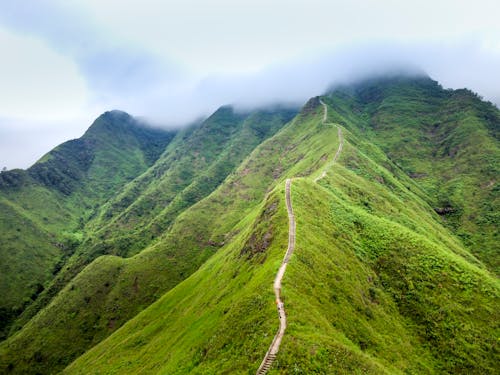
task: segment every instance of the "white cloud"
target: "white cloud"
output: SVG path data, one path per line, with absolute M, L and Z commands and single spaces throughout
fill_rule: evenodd
M 498 17 L 500 6 L 496 0 L 457 1 L 453 0 L 423 0 L 416 2 L 393 0 L 173 0 L 166 1 L 158 0 L 127 1 L 117 0 L 76 0 L 82 7 L 92 14 L 101 26 L 121 39 L 132 41 L 169 59 L 173 59 L 189 67 L 200 75 L 255 72 L 272 64 L 302 56 L 307 53 L 327 50 L 346 44 L 371 40 L 389 39 L 397 42 L 436 41 L 476 34 L 484 37 L 499 29 Z
M 37 121 L 15 118 L 0 118 L 0 168 L 7 167 L 8 169 L 19 168 L 27 168 L 42 156 L 57 145 L 73 138 L 77 135 L 81 135 L 89 123 L 89 118 L 76 118 L 61 120 L 55 120 L 45 121 L 38 119 Z
M 79 136 L 98 114 L 109 109 L 121 109 L 163 124 L 183 124 L 201 115 L 207 115 L 221 105 L 231 103 L 245 107 L 279 101 L 300 103 L 324 91 L 331 83 L 347 81 L 371 73 L 403 66 L 420 67 L 449 88 L 467 87 L 500 104 L 500 24 L 497 19 L 500 7 L 496 0 L 459 1 L 449 0 L 424 0 L 412 3 L 393 0 L 272 0 L 130 0 L 34 0 L 30 1 L 0 0 L 0 25 L 10 30 L 0 29 L 0 83 L 0 143 L 0 157 L 8 167 L 23 166 L 36 160 L 42 139 L 46 150 L 57 140 Z M 7 142 L 16 142 L 29 152 L 32 157 L 23 159 L 7 151 Z M 52 134 L 42 138 L 36 129 L 45 129 Z M 22 129 L 33 128 L 32 135 Z
M 0 80 L 1 84 L 0 93 L 0 116 L 21 117 L 41 120 L 48 118 L 70 116 L 79 111 L 86 102 L 87 98 L 87 92 L 85 80 L 81 77 L 75 64 L 72 60 L 55 52 L 46 46 L 41 40 L 28 36 L 19 36 L 0 28 Z

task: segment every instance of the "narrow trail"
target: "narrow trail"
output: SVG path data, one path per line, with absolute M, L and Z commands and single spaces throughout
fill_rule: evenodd
M 275 295 L 280 324 L 277 332 L 262 362 L 257 371 L 256 375 L 263 375 L 267 373 L 275 359 L 285 332 L 287 324 L 285 309 L 284 304 L 281 298 L 281 283 L 291 256 L 295 248 L 296 230 L 296 224 L 291 199 L 291 179 L 287 179 L 285 185 L 285 196 L 289 222 L 289 231 L 288 246 L 284 258 L 275 278 L 273 286 Z M 342 151 L 343 141 L 342 131 L 339 126 L 338 133 L 340 142 L 339 147 L 333 159 L 333 163 L 336 161 Z M 324 112 L 322 120 L 323 125 L 326 122 L 328 109 L 325 103 L 320 101 L 324 108 Z M 315 179 L 315 182 L 326 175 L 326 170 L 320 177 Z
M 273 286 L 275 294 L 278 313 L 279 314 L 280 326 L 256 374 L 261 375 L 265 374 L 269 369 L 274 361 L 278 352 L 280 345 L 286 329 L 286 315 L 283 302 L 281 299 L 281 282 L 286 270 L 287 265 L 294 250 L 295 246 L 296 226 L 291 199 L 291 179 L 287 179 L 285 185 L 285 194 L 289 223 L 289 231 L 288 246 L 282 263 L 275 278 Z
M 337 160 L 341 153 L 343 148 L 343 136 L 341 128 L 337 126 L 338 130 L 339 146 L 331 164 L 333 165 Z M 328 108 L 326 104 L 321 100 L 320 99 L 320 103 L 324 106 L 323 124 L 325 124 L 327 119 Z M 320 176 L 314 179 L 314 182 L 318 182 L 318 181 L 326 176 L 326 167 L 325 169 Z
M 328 108 L 326 104 L 320 99 L 321 100 L 319 100 L 322 105 L 324 109 L 324 112 L 322 122 L 323 124 L 326 123 L 328 112 Z

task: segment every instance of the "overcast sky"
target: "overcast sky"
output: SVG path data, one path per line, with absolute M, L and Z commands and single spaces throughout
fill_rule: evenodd
M 221 105 L 230 103 L 244 108 L 273 102 L 302 103 L 310 97 L 321 93 L 332 84 L 403 66 L 422 69 L 446 87 L 456 88 L 467 87 L 500 105 L 500 6 L 498 0 L 431 0 L 410 1 L 387 0 L 139 0 L 0 0 L 0 166 L 26 168 L 54 146 L 68 139 L 79 137 L 99 114 L 109 109 L 121 109 L 164 126 L 178 125 L 210 113 Z

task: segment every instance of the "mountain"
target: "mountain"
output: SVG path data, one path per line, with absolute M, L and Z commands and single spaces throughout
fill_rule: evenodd
M 174 136 L 174 132 L 147 127 L 124 112 L 112 111 L 101 115 L 81 138 L 64 143 L 48 153 L 27 170 L 4 171 L 0 175 L 0 220 L 1 224 L 0 239 L 1 275 L 0 292 L 3 297 L 0 306 L 3 336 L 14 318 L 39 296 L 51 280 L 56 275 L 84 237 L 84 225 L 90 215 L 116 192 L 117 188 L 137 177 L 156 161 L 162 151 Z
M 358 115 L 357 124 L 366 132 L 366 136 L 375 143 L 411 177 L 426 193 L 434 209 L 443 219 L 448 228 L 454 232 L 472 252 L 489 266 L 498 276 L 500 269 L 498 226 L 499 221 L 497 179 L 499 174 L 498 161 L 498 146 L 500 117 L 498 109 L 490 103 L 483 102 L 477 95 L 468 90 L 443 90 L 434 82 L 407 82 L 402 89 L 399 79 L 365 84 L 355 87 L 352 96 L 342 89 L 334 94 L 332 105 L 339 114 L 337 120 L 341 123 L 355 112 L 362 111 L 369 120 L 364 122 Z
M 175 242 L 157 241 L 159 237 L 169 224 L 168 215 L 179 212 L 196 202 L 196 197 L 208 195 L 254 147 L 294 116 L 295 111 L 290 109 L 262 110 L 249 113 L 238 113 L 229 107 L 223 107 L 202 123 L 177 133 L 155 164 L 134 180 L 125 184 L 105 203 L 95 208 L 84 222 L 81 240 L 35 301 L 28 306 L 14 324 L 11 333 L 23 326 L 41 320 L 39 324 L 52 326 L 51 333 L 39 342 L 30 338 L 27 345 L 42 349 L 55 358 L 54 366 L 61 366 L 61 356 L 78 355 L 95 340 L 99 341 L 196 269 L 219 245 L 215 243 L 207 243 L 205 252 L 188 257 L 182 250 L 174 247 Z M 147 246 L 151 242 L 150 248 L 159 250 L 146 251 L 130 259 L 130 266 L 124 267 L 119 259 L 91 262 L 103 254 L 134 255 L 129 244 Z M 63 295 L 75 276 L 80 279 L 84 275 L 85 281 L 76 297 L 77 301 L 69 302 Z M 134 223 L 115 225 L 118 220 L 127 221 L 130 209 L 135 211 Z M 73 315 L 75 309 L 88 310 L 78 319 L 66 320 Z M 63 309 L 68 313 L 63 320 L 54 321 L 54 316 L 61 316 L 53 310 Z M 48 363 L 42 363 L 39 369 L 31 363 L 27 367 L 32 371 L 44 371 Z M 138 282 L 149 285 L 146 291 L 138 292 Z M 166 272 L 159 274 L 150 272 L 160 267 L 166 267 Z M 113 219 L 113 213 L 118 205 L 121 215 Z M 130 296 L 129 279 L 133 284 L 134 295 Z M 132 151 L 122 147 L 121 152 L 128 153 Z M 91 271 L 86 272 L 85 267 L 90 263 Z M 36 330 L 41 329 L 36 323 L 31 329 Z M 85 135 L 94 133 L 93 126 Z M 50 336 L 56 338 L 51 346 Z M 86 198 L 83 192 L 78 199 Z M 19 337 L 25 337 L 21 331 Z
M 152 164 L 130 181 L 125 181 L 84 216 L 80 238 L 60 269 L 18 319 L 8 338 L 0 346 L 0 370 L 7 373 L 168 373 L 185 374 L 256 373 L 278 327 L 273 282 L 287 248 L 289 231 L 284 182 L 291 178 L 291 198 L 296 224 L 296 244 L 283 278 L 281 291 L 288 323 L 279 352 L 268 373 L 494 373 L 496 369 L 499 301 L 497 221 L 498 203 L 497 170 L 500 111 L 468 90 L 445 90 L 429 77 L 395 77 L 370 80 L 340 88 L 308 101 L 299 113 L 281 108 L 240 113 L 224 106 L 203 122 L 176 132 Z M 73 185 L 82 197 L 92 196 L 84 182 Z M 61 196 L 69 193 L 46 184 L 41 187 Z M 17 186 L 9 193 L 20 202 L 24 198 Z M 31 216 L 40 215 L 37 206 L 27 211 Z M 21 243 L 28 251 L 31 244 Z

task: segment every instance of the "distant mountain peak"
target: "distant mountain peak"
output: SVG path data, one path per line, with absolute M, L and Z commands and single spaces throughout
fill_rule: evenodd
M 340 84 L 335 84 L 330 86 L 326 93 L 329 94 L 335 91 L 344 91 L 357 90 L 373 86 L 382 87 L 397 84 L 406 84 L 410 83 L 419 84 L 430 84 L 439 86 L 439 83 L 433 80 L 426 72 L 420 71 L 395 71 L 388 73 L 383 73 L 375 74 Z
M 85 133 L 84 137 L 86 136 L 93 135 L 104 130 L 116 129 L 118 127 L 128 127 L 136 125 L 136 120 L 131 115 L 126 112 L 119 110 L 113 110 L 105 112 L 98 117 L 96 119 Z
M 118 119 L 133 119 L 133 117 L 125 111 L 115 109 L 113 110 L 107 111 L 103 113 L 100 117 Z

